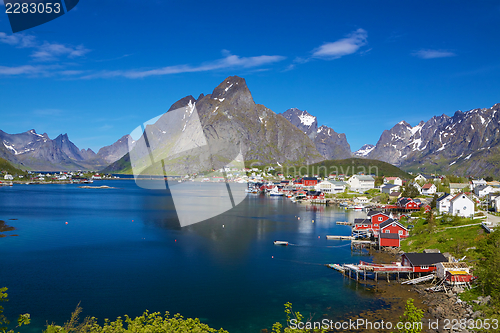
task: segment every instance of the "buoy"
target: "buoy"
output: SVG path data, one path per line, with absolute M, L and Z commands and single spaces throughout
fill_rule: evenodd
M 271 257 L 274 258 L 274 256 Z
M 300 220 L 300 217 L 298 217 L 298 220 Z
M 321 236 L 318 236 L 318 240 L 320 237 Z
M 65 222 L 65 224 L 68 224 L 68 222 Z
M 131 221 L 134 222 L 134 220 Z
M 312 223 L 314 223 L 314 220 L 312 220 Z
M 222 227 L 224 228 L 225 227 L 223 223 Z
M 175 243 L 177 241 L 175 238 Z

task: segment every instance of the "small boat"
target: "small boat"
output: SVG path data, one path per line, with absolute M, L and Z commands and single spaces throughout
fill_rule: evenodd
M 269 193 L 270 196 L 283 196 L 283 193 L 278 191 L 278 188 L 276 187 L 274 187 Z
M 282 245 L 287 246 L 289 243 L 286 241 L 274 241 L 274 245 Z

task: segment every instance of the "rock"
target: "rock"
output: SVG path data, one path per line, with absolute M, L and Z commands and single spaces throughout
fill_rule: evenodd
M 483 298 L 481 304 L 490 304 L 491 300 L 491 296 L 487 296 Z
M 484 314 L 480 311 L 475 311 L 472 315 L 471 317 L 474 319 L 476 319 L 482 316 Z

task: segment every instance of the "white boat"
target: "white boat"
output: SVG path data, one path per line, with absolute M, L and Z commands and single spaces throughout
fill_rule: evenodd
M 289 243 L 286 241 L 274 241 L 274 245 L 282 245 L 287 246 Z
M 278 191 L 278 188 L 276 187 L 274 187 L 269 193 L 270 196 L 283 196 L 283 193 Z

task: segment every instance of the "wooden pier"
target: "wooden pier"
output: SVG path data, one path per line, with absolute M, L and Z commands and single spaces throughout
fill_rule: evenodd
M 353 225 L 353 222 L 341 221 L 337 221 L 336 224 L 339 225 Z
M 357 281 L 365 281 L 368 279 L 378 281 L 382 278 L 384 280 L 390 281 L 391 277 L 399 281 L 401 277 L 409 279 L 413 279 L 414 275 L 412 267 L 406 266 L 402 266 L 394 264 L 386 264 L 382 265 L 374 264 L 369 264 L 361 262 L 360 264 L 330 264 L 325 266 L 336 270 L 340 272 L 345 276 Z M 426 278 L 421 280 L 424 281 L 432 279 L 430 278 Z
M 349 240 L 353 241 L 355 238 L 352 236 L 343 236 L 331 235 L 327 235 L 326 238 L 332 240 Z

